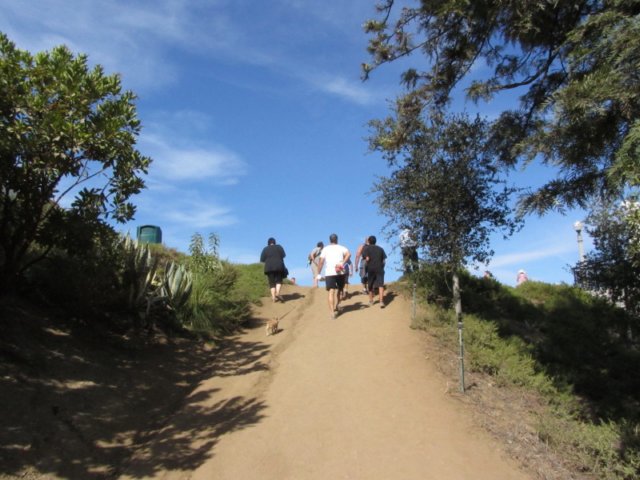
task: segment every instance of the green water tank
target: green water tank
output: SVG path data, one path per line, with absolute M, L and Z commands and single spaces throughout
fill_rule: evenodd
M 139 243 L 147 243 L 158 244 L 162 243 L 162 232 L 160 227 L 151 225 L 145 225 L 137 227 L 137 239 Z

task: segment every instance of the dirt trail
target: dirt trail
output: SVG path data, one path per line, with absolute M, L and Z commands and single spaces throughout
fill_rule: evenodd
M 391 293 L 387 307 L 369 306 L 366 295 L 356 294 L 344 302 L 342 312 L 336 320 L 330 319 L 324 290 L 287 285 L 283 291 L 286 302 L 272 304 L 269 299 L 257 312 L 259 318 L 281 317 L 279 334 L 267 337 L 263 327 L 250 329 L 237 338 L 221 360 L 225 367 L 216 375 L 201 383 L 182 408 L 133 460 L 120 478 L 203 479 L 386 479 L 456 479 L 531 479 L 506 457 L 495 440 L 474 425 L 468 409 L 447 392 L 449 386 L 427 358 L 423 333 L 409 329 L 411 306 L 407 299 Z

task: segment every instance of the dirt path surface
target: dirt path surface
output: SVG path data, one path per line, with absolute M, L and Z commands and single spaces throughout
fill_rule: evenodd
M 367 297 L 360 293 L 343 302 L 341 314 L 334 320 L 330 319 L 325 290 L 286 285 L 283 303 L 267 301 L 256 312 L 259 319 L 280 317 L 280 331 L 275 335 L 266 337 L 264 327 L 247 329 L 223 356 L 219 370 L 200 384 L 177 413 L 129 463 L 119 479 L 157 478 L 166 479 L 423 479 L 532 479 L 506 456 L 498 443 L 475 425 L 469 409 L 447 392 L 448 385 L 426 356 L 424 334 L 410 329 L 411 304 L 400 295 L 389 294 L 387 307 L 369 306 Z

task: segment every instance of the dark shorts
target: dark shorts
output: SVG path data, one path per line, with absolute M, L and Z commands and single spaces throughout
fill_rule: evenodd
M 367 283 L 367 269 L 365 264 L 363 260 L 360 264 L 359 270 L 359 274 L 361 279 L 361 283 L 364 285 L 368 284 Z
M 269 285 L 270 288 L 274 288 L 277 284 L 282 284 L 283 280 L 284 277 L 283 272 L 266 272 L 265 274 L 266 274 L 268 279 Z
M 325 279 L 326 290 L 336 289 L 339 290 L 343 290 L 345 285 L 345 275 L 336 275 L 334 276 L 326 276 Z
M 384 272 L 368 272 L 368 286 L 369 290 L 371 290 L 385 286 L 384 285 Z

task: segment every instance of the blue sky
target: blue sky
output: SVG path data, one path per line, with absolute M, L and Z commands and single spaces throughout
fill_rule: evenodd
M 193 233 L 219 235 L 221 256 L 235 263 L 256 263 L 268 237 L 274 236 L 287 252 L 286 262 L 292 276 L 305 285 L 312 283 L 305 256 L 320 239 L 326 242 L 333 231 L 353 253 L 364 237 L 373 234 L 389 255 L 387 280 L 399 277 L 398 239 L 388 238 L 382 230 L 387 220 L 379 214 L 370 191 L 376 178 L 390 173 L 378 154 L 367 153 L 368 120 L 387 116 L 390 102 L 400 91 L 400 65 L 391 65 L 374 72 L 369 82 L 360 81 L 360 63 L 369 61 L 362 22 L 374 16 L 375 0 L 273 0 L 262 2 L 243 0 L 92 0 L 31 0 L 4 2 L 0 11 L 0 29 L 20 48 L 35 53 L 65 43 L 73 52 L 87 54 L 91 63 L 101 64 L 107 73 L 121 73 L 124 87 L 138 94 L 137 109 L 144 128 L 138 142 L 139 151 L 155 160 L 146 179 L 147 189 L 134 199 L 138 209 L 135 221 L 117 228 L 135 235 L 137 225 L 159 225 L 165 245 L 186 252 Z M 573 222 L 584 217 L 583 212 L 570 212 L 529 218 L 524 229 L 505 242 L 497 236 L 492 245 L 495 254 L 489 268 L 500 282 L 513 286 L 518 269 L 524 268 L 532 279 L 550 282 L 573 282 L 567 267 L 579 258 Z M 541 184 L 546 172 L 532 167 L 515 178 L 520 186 Z M 484 105 L 479 112 L 490 117 L 496 114 L 498 106 Z M 410 61 L 424 64 L 424 59 L 416 57 Z

